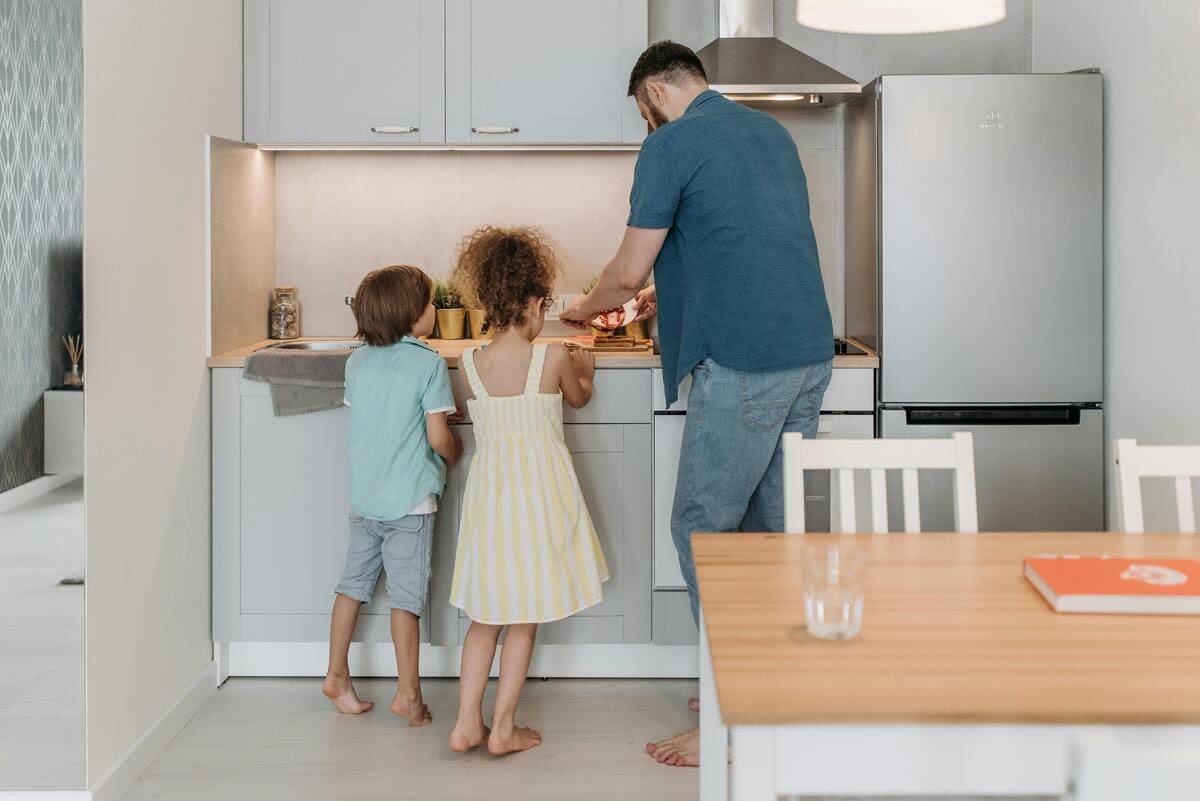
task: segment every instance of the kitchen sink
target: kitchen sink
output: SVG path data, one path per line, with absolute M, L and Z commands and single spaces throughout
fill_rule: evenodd
M 303 341 L 287 342 L 270 346 L 277 349 L 323 351 L 332 350 L 349 350 L 361 347 L 364 343 L 360 340 L 314 340 L 312 341 Z

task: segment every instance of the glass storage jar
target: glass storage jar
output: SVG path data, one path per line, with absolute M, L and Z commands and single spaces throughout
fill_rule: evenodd
M 269 314 L 269 335 L 271 339 L 278 339 L 282 340 L 295 339 L 300 336 L 300 305 L 297 297 L 298 288 L 290 286 L 282 286 L 272 289 Z

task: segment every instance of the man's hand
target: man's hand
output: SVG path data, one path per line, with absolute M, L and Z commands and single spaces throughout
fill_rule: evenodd
M 560 312 L 559 317 L 560 322 L 577 329 L 586 330 L 588 323 L 593 315 L 588 314 L 586 310 L 586 295 L 580 295 L 573 298 L 564 310 Z
M 647 319 L 657 314 L 656 287 L 652 285 L 640 291 L 635 298 L 637 313 L 634 322 Z

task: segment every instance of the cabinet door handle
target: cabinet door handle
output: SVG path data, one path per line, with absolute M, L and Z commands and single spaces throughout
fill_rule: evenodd
M 406 134 L 419 132 L 419 128 L 412 126 L 373 126 L 369 130 L 374 133 L 385 134 Z
M 480 126 L 478 127 L 472 127 L 471 130 L 473 133 L 484 134 L 505 134 L 518 133 L 520 129 L 514 126 Z

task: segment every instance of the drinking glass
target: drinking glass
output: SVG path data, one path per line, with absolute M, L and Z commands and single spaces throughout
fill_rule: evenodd
M 816 544 L 806 546 L 803 553 L 803 567 L 806 620 L 808 633 L 815 638 L 827 640 L 843 640 L 855 637 L 859 632 L 862 624 L 866 558 L 864 550 L 852 544 Z

